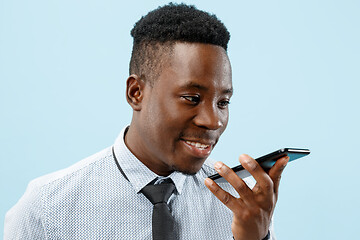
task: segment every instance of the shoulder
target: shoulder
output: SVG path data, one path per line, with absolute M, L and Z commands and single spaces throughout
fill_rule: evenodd
M 66 204 L 71 197 L 76 195 L 72 193 L 79 195 L 76 189 L 81 189 L 83 185 L 88 185 L 95 178 L 99 175 L 99 171 L 108 171 L 109 167 L 102 167 L 110 164 L 106 164 L 107 160 L 111 161 L 112 156 L 111 152 L 111 148 L 107 148 L 91 156 L 86 158 L 67 168 L 36 178 L 29 183 L 24 194 L 20 199 L 7 213 L 5 219 L 5 239 L 15 238 L 38 239 L 43 239 L 45 235 L 45 227 L 47 224 L 48 215 L 45 213 L 53 210 L 58 206 Z M 34 229 L 29 232 L 28 229 Z
M 50 184 L 50 185 L 60 181 L 65 178 L 67 178 L 78 174 L 84 172 L 88 171 L 94 166 L 99 164 L 110 157 L 112 157 L 111 148 L 109 147 L 82 160 L 64 169 L 53 172 L 43 176 L 37 178 L 33 180 L 29 183 L 29 186 L 37 187 L 40 188 Z

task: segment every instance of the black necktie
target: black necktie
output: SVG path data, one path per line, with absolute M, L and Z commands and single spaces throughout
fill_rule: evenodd
M 174 184 L 172 181 L 169 183 L 164 183 L 153 185 L 148 185 L 144 187 L 141 191 L 146 197 L 153 205 L 152 226 L 152 232 L 153 240 L 175 240 L 174 223 L 174 219 L 170 212 L 169 206 L 167 204 L 168 199 L 172 194 L 175 188 Z

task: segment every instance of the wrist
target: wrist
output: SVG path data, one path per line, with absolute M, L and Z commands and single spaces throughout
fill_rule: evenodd
M 270 240 L 270 231 L 268 231 L 267 235 L 261 240 Z M 234 236 L 233 239 L 235 240 Z

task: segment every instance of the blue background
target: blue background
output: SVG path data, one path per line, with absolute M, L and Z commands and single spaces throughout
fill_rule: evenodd
M 244 153 L 257 157 L 282 147 L 306 147 L 312 150 L 311 155 L 288 165 L 282 179 L 279 199 L 275 213 L 275 228 L 279 239 L 354 239 L 358 237 L 360 183 L 358 176 L 360 166 L 359 155 L 360 116 L 359 112 L 360 68 L 360 2 L 347 0 L 339 1 L 324 0 L 260 1 L 183 1 L 187 3 L 195 3 L 198 8 L 215 13 L 225 24 L 231 33 L 229 55 L 232 63 L 235 94 L 232 100 L 229 126 L 211 157 L 233 166 L 237 164 L 239 154 Z M 167 1 L 130 1 L 125 3 L 113 0 L 61 0 L 44 1 L 0 0 L 0 99 L 1 109 L 0 160 L 0 182 L 1 192 L 0 223 L 2 227 L 5 213 L 20 197 L 31 179 L 68 166 L 112 144 L 118 133 L 131 119 L 132 112 L 125 100 L 125 81 L 128 75 L 128 64 L 131 51 L 132 41 L 129 33 L 134 23 L 143 15 Z M 0 235 L 4 232 L 1 226 Z

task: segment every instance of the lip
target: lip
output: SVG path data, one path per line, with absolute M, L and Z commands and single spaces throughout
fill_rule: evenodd
M 209 156 L 213 148 L 213 144 L 204 142 L 205 141 L 193 140 L 189 140 L 181 139 L 182 144 L 183 144 L 185 149 L 192 155 L 195 157 L 200 158 L 205 158 Z M 203 149 L 198 148 L 187 143 L 186 142 L 186 141 L 197 142 L 202 144 L 209 145 L 207 148 Z

